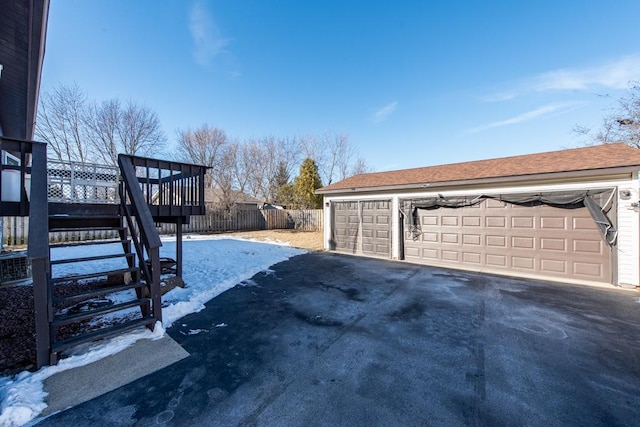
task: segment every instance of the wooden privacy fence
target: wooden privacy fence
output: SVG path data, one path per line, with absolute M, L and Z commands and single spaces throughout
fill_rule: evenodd
M 182 227 L 185 233 L 208 232 L 250 231 L 251 230 L 294 229 L 305 231 L 313 231 L 322 230 L 323 224 L 323 210 L 284 210 L 274 209 L 272 210 L 234 210 L 226 211 L 220 210 L 210 211 L 204 216 L 192 216 L 189 224 Z M 161 234 L 175 234 L 175 224 L 162 224 L 159 228 Z
M 274 209 L 272 210 L 233 210 L 227 211 L 211 210 L 205 215 L 191 217 L 190 224 L 182 226 L 185 233 L 205 233 L 281 229 L 294 229 L 304 231 L 318 231 L 323 229 L 323 213 L 322 209 L 314 210 L 286 210 Z M 4 246 L 27 246 L 28 240 L 29 217 L 4 217 L 2 223 L 3 230 L 2 237 Z M 50 234 L 50 243 L 69 242 L 115 238 L 117 233 L 113 231 L 96 231 L 55 232 Z M 161 234 L 175 234 L 175 224 L 161 224 L 158 228 Z

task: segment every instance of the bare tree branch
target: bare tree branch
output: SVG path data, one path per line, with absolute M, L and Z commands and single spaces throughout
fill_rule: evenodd
M 589 142 L 593 144 L 604 144 L 618 142 L 623 142 L 633 147 L 640 149 L 640 82 L 631 82 L 627 96 L 618 100 L 616 105 L 610 109 L 603 119 L 602 124 L 594 130 L 583 126 L 575 126 L 574 133 L 580 136 L 586 137 Z
M 70 86 L 60 85 L 55 87 L 52 93 L 45 93 L 41 96 L 40 105 L 38 109 L 36 131 L 36 138 L 46 143 L 50 152 L 59 160 L 83 162 L 87 160 L 89 148 L 85 143 L 86 133 L 87 96 L 76 83 Z

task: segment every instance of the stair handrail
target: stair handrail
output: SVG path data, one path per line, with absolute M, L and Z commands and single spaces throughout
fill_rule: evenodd
M 150 296 L 153 301 L 153 317 L 160 321 L 162 320 L 160 290 L 160 264 L 159 249 L 162 244 L 153 217 L 142 192 L 133 165 L 132 156 L 119 154 L 118 159 L 118 164 L 121 172 L 125 190 L 130 202 L 130 207 L 136 220 L 137 229 L 141 237 L 142 243 L 149 257 L 150 267 L 146 264 L 142 248 L 134 242 L 140 266 L 148 282 Z M 121 202 L 127 216 L 127 220 L 131 222 L 131 217 L 127 203 L 127 197 L 122 193 Z

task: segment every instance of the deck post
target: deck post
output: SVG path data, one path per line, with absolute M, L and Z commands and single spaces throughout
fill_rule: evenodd
M 37 362 L 38 368 L 50 363 L 51 347 L 51 341 L 49 324 L 51 316 L 51 303 L 48 277 L 50 273 L 49 252 L 49 236 L 47 188 L 47 165 L 46 144 L 32 143 L 32 171 L 31 178 L 29 236 L 28 255 L 31 259 L 32 269 L 35 316 Z
M 182 258 L 183 230 L 183 217 L 178 217 L 176 221 L 176 276 L 182 278 L 182 262 L 183 256 Z

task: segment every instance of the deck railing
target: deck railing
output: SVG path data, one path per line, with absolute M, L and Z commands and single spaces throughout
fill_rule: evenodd
M 147 204 L 154 218 L 186 217 L 205 214 L 204 191 L 204 177 L 207 167 L 177 162 L 124 155 L 119 155 L 129 160 L 135 169 L 137 180 Z
M 56 160 L 49 160 L 47 164 L 47 184 L 48 198 L 50 202 L 71 203 L 98 203 L 115 204 L 119 203 L 118 186 L 120 174 L 118 167 L 114 166 L 80 162 L 72 162 Z

